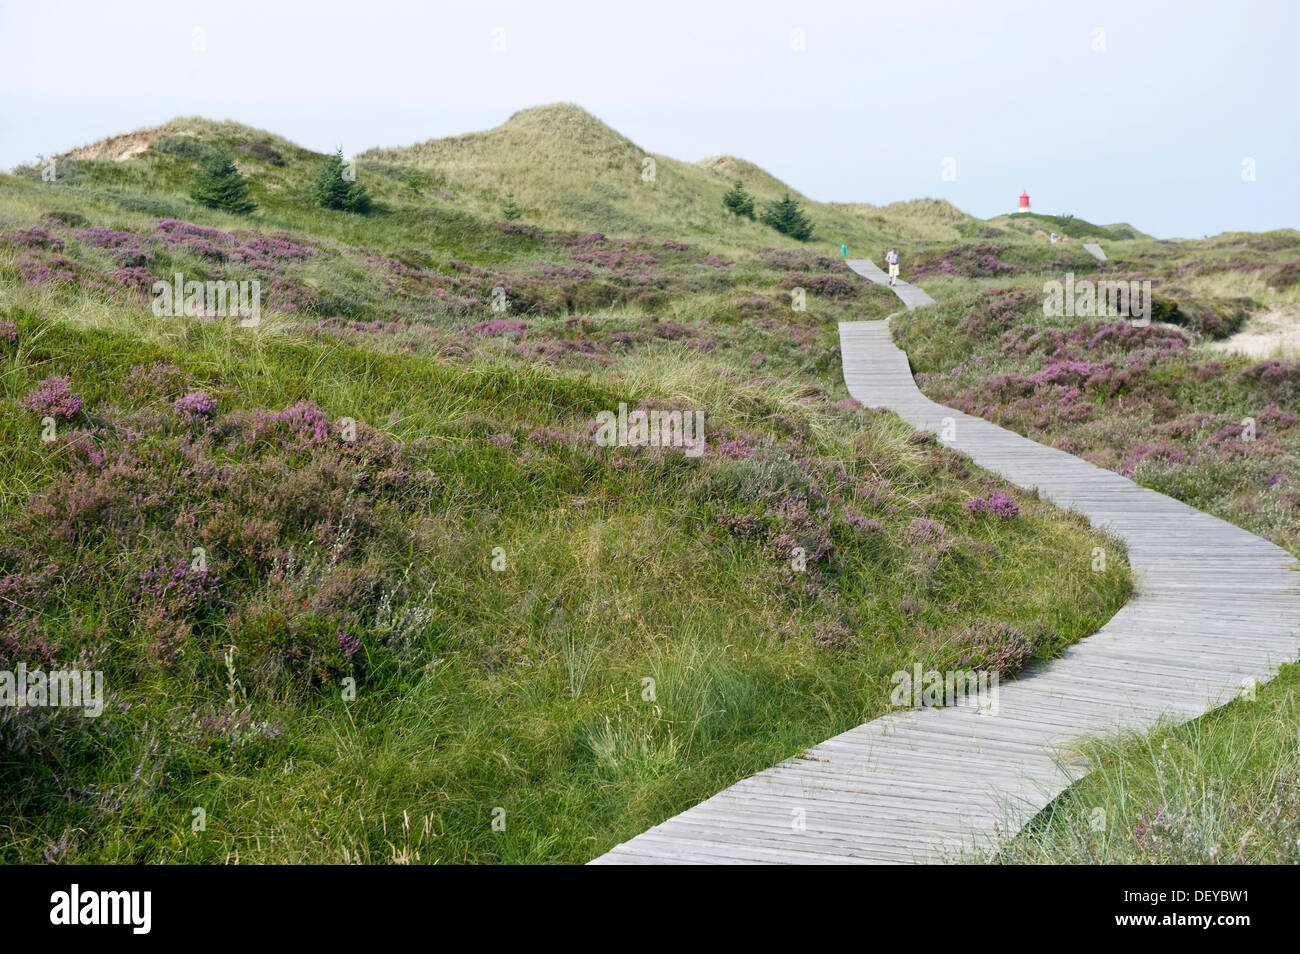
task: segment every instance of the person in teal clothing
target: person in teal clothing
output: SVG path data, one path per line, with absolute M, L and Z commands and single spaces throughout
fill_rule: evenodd
M 885 256 L 888 267 L 888 271 L 891 287 L 896 285 L 899 277 L 899 256 L 897 246 L 893 246 L 889 252 Z

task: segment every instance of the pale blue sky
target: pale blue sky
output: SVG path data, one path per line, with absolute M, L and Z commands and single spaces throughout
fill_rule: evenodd
M 754 161 L 816 200 L 881 202 L 938 195 L 983 218 L 1010 209 L 1024 187 L 1040 212 L 1074 214 L 1103 224 L 1124 220 L 1160 236 L 1198 236 L 1228 230 L 1300 227 L 1300 124 L 1296 117 L 1298 4 L 1295 0 L 1123 2 L 746 2 L 560 3 L 249 2 L 0 0 L 0 168 L 181 115 L 237 119 L 319 150 L 401 144 L 495 126 L 517 109 L 554 101 L 575 101 L 649 150 L 691 160 L 726 152 Z M 1245 158 L 1254 159 L 1256 181 L 1242 181 Z M 943 159 L 955 159 L 955 181 L 943 179 Z M 505 51 L 493 51 L 493 29 L 504 30 Z M 793 50 L 796 28 L 806 35 L 806 53 Z M 194 29 L 204 30 L 206 50 L 193 50 Z

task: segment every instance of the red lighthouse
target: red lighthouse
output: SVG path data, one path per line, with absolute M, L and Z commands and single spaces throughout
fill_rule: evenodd
M 1028 212 L 1030 209 L 1030 200 L 1027 191 L 1023 191 L 1019 198 L 1019 204 L 1017 212 Z

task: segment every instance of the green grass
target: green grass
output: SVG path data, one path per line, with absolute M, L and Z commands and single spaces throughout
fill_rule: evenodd
M 1231 351 L 1232 336 L 1218 341 L 1184 328 L 1152 326 L 1150 338 L 1125 345 L 1086 345 L 1098 327 L 1116 320 L 1045 316 L 1042 309 L 1042 280 L 1060 276 L 1042 273 L 967 284 L 949 280 L 950 293 L 934 308 L 899 316 L 891 325 L 926 394 L 1103 465 L 1128 472 L 1133 480 L 1238 524 L 1300 555 L 1295 488 L 1300 476 L 1300 431 L 1295 420 L 1295 361 L 1271 367 Z M 1300 668 L 1288 666 L 1251 701 L 1239 700 L 1183 726 L 1166 726 L 1145 735 L 1095 739 L 1082 746 L 1091 772 L 1058 798 L 993 858 L 1003 864 L 1287 864 L 1300 858 L 1299 785 L 1295 726 Z M 1230 329 L 1244 301 L 1257 310 L 1293 308 L 1295 288 L 1280 281 L 1297 245 L 1295 232 L 1268 236 L 1232 236 L 1172 249 L 1128 243 L 1111 252 L 1113 277 L 1152 276 L 1157 299 L 1179 302 L 1187 315 L 1220 317 Z M 1023 379 L 1047 367 L 1054 356 L 1093 364 L 1090 381 L 1036 385 Z M 1239 440 L 1246 419 L 1257 421 L 1254 440 Z M 1079 341 L 1062 344 L 1063 337 L 1086 326 L 1092 329 Z M 1118 378 L 1105 369 L 1107 363 L 1126 374 Z M 1187 346 L 1163 350 L 1176 339 Z
M 787 188 L 755 167 L 728 157 L 692 165 L 656 155 L 656 183 L 640 180 L 642 149 L 571 106 L 521 112 L 496 131 L 362 155 L 358 174 L 379 207 L 366 217 L 317 209 L 305 197 L 321 156 L 239 124 L 179 119 L 162 131 L 228 149 L 251 180 L 257 213 L 237 218 L 201 209 L 187 198 L 193 162 L 172 152 L 66 160 L 53 186 L 24 170 L 0 180 L 6 234 L 59 209 L 146 236 L 162 216 L 229 230 L 285 231 L 319 250 L 276 274 L 312 294 L 304 312 L 268 310 L 256 331 L 215 320 L 158 319 L 113 289 L 111 255 L 60 230 L 80 281 L 67 286 L 24 283 L 22 243 L 0 239 L 0 319 L 17 323 L 17 345 L 0 344 L 0 543 L 59 567 L 53 583 L 29 594 L 63 658 L 97 648 L 111 688 L 132 705 L 93 728 L 55 720 L 36 744 L 7 735 L 0 771 L 0 859 L 90 862 L 581 862 L 744 777 L 885 711 L 894 670 L 954 667 L 970 626 L 995 619 L 1030 635 L 1040 659 L 1100 627 L 1129 594 L 1128 570 L 1117 543 L 1029 495 L 1015 520 L 972 517 L 963 503 L 1004 485 L 886 414 L 845 406 L 835 322 L 895 312 L 893 296 L 850 277 L 837 259 L 901 243 L 906 268 L 947 256 L 976 270 L 987 253 L 1014 268 L 1026 288 L 1083 253 L 1017 234 L 987 237 L 986 225 L 935 199 L 877 207 L 804 203 L 819 232 L 807 247 L 723 211 L 720 197 L 738 175 L 765 202 Z M 705 410 L 713 455 L 600 450 L 585 438 L 595 412 L 641 401 Z M 1232 236 L 1176 248 L 1140 237 L 1106 244 L 1119 268 L 1172 270 L 1190 260 L 1196 297 L 1218 298 L 1223 267 L 1241 261 L 1278 267 L 1289 239 Z M 960 273 L 921 281 L 941 305 L 900 321 L 917 366 L 950 371 L 971 347 L 953 329 L 1008 280 Z M 220 582 L 221 602 L 167 615 L 140 587 L 151 567 L 188 555 L 202 545 Z M 252 414 L 318 405 L 335 435 L 344 417 L 360 422 L 356 449 L 326 438 L 295 449 L 281 432 L 252 440 Z M 50 445 L 24 401 L 42 379 L 65 376 L 87 405 Z M 495 315 L 444 308 L 434 287 L 480 303 L 498 281 L 514 286 L 511 333 L 479 336 L 466 326 Z M 154 242 L 153 274 L 251 278 L 256 273 Z M 649 277 L 575 258 L 572 238 L 597 230 L 611 235 L 596 251 L 655 258 Z M 171 402 L 196 389 L 217 401 L 212 421 L 184 422 Z M 135 463 L 124 471 L 90 465 L 72 440 L 78 428 L 98 450 Z M 908 541 L 909 526 L 922 517 L 944 525 L 942 546 Z M 525 211 L 521 230 L 497 222 L 507 191 Z M 788 572 L 793 544 L 815 554 L 805 577 Z M 171 364 L 180 372 L 144 384 L 133 368 Z M 284 166 L 236 148 L 251 142 L 275 148 Z M 138 526 L 125 519 L 154 493 L 163 499 Z M 195 480 L 194 461 L 223 468 L 220 480 Z M 1111 554 L 1105 574 L 1090 571 L 1096 545 Z M 794 287 L 808 289 L 806 312 L 791 308 Z M 350 659 L 335 634 L 360 640 Z
M 901 236 L 910 239 L 943 239 L 955 234 L 955 223 L 970 221 L 970 217 L 937 200 L 930 201 L 944 211 L 911 209 L 816 203 L 747 161 L 721 156 L 690 163 L 647 152 L 575 105 L 558 104 L 519 111 L 497 129 L 397 148 L 376 149 L 362 154 L 363 159 L 419 166 L 468 199 L 484 217 L 499 217 L 506 193 L 512 191 L 527 220 L 549 227 L 580 229 L 598 224 L 601 231 L 620 234 L 659 233 L 725 245 L 798 245 L 762 224 L 734 216 L 722 207 L 722 196 L 739 177 L 758 201 L 759 209 L 789 193 L 801 202 L 817 227 L 812 245 L 822 252 L 837 254 L 841 242 L 858 249 L 873 248 Z M 647 157 L 654 161 L 653 183 L 642 178 Z
M 149 150 L 131 160 L 73 159 L 53 188 L 20 173 L 2 182 L 5 214 L 33 224 L 55 209 L 147 237 L 156 216 L 174 215 L 215 228 L 290 232 L 319 251 L 275 273 L 311 290 L 318 312 L 267 312 L 257 330 L 218 320 L 157 318 L 111 289 L 112 256 L 59 229 L 78 284 L 27 285 L 22 243 L 0 242 L 0 314 L 18 326 L 0 366 L 0 516 L 11 551 L 6 573 L 54 564 L 56 586 L 26 593 L 61 658 L 97 649 L 111 689 L 132 705 L 93 727 L 58 723 L 41 746 L 15 742 L 1 764 L 5 860 L 136 861 L 583 861 L 737 780 L 886 710 L 892 673 L 916 662 L 950 669 L 972 623 L 995 619 L 1028 633 L 1043 658 L 1100 626 L 1128 595 L 1125 561 L 1091 572 L 1093 546 L 1117 547 L 1073 517 L 1026 496 L 1014 521 L 972 517 L 963 502 L 1000 485 L 890 416 L 842 406 L 835 320 L 888 314 L 890 295 L 843 278 L 844 267 L 803 252 L 781 258 L 748 246 L 789 247 L 771 236 L 729 234 L 702 251 L 664 253 L 654 238 L 639 245 L 659 258 L 652 300 L 585 306 L 622 278 L 573 281 L 540 275 L 534 259 L 572 268 L 567 247 L 529 232 L 513 233 L 432 195 L 436 176 L 412 193 L 397 167 L 360 165 L 381 211 L 361 218 L 312 208 L 303 198 L 316 159 L 282 141 L 228 125 L 187 124 L 246 163 L 259 211 L 246 219 L 200 210 L 187 200 L 189 160 Z M 666 407 L 705 409 L 714 456 L 598 449 L 585 437 L 596 412 L 651 398 Z M 489 267 L 462 295 L 482 295 L 507 268 L 520 296 L 533 294 L 524 333 L 478 338 L 463 331 L 467 317 L 441 313 L 428 285 L 461 281 L 455 260 Z M 197 546 L 205 551 L 221 597 L 187 610 L 143 589 L 153 568 L 187 558 Z M 86 406 L 48 445 L 24 401 L 41 380 L 65 376 Z M 280 424 L 259 439 L 250 421 L 305 401 L 320 408 L 332 436 L 294 449 Z M 239 278 L 238 267 L 153 242 L 153 272 Z M 200 389 L 217 402 L 212 420 L 185 422 L 171 402 Z M 908 526 L 922 516 L 946 527 L 943 546 L 907 542 Z M 321 330 L 319 317 L 377 318 L 381 330 Z M 235 150 L 241 140 L 271 144 L 287 163 L 276 167 Z M 377 257 L 397 256 L 420 271 L 395 286 Z M 346 417 L 363 433 L 356 450 L 332 440 Z M 789 572 L 795 544 L 812 554 L 807 574 Z M 124 462 L 109 470 L 86 456 L 89 445 Z M 809 285 L 807 312 L 791 309 L 791 288 Z M 688 166 L 690 182 L 725 176 Z M 349 659 L 335 631 L 361 643 Z M 204 809 L 206 830 L 191 831 L 195 808 Z M 731 261 L 725 268 L 701 263 L 708 252 Z
M 847 650 L 820 650 L 806 635 L 828 620 L 826 604 L 790 601 L 771 580 L 769 557 L 702 522 L 711 487 L 762 486 L 773 478 L 758 462 L 651 463 L 622 472 L 548 456 L 525 465 L 468 441 L 459 423 L 466 411 L 484 411 L 517 428 L 577 418 L 646 390 L 705 403 L 716 418 L 752 425 L 773 413 L 781 390 L 718 387 L 716 376 L 667 356 L 616 383 L 584 380 L 536 367 L 462 366 L 273 334 L 245 342 L 223 325 L 156 325 L 152 338 L 18 314 L 26 348 L 9 358 L 4 375 L 4 481 L 11 526 L 30 492 L 60 481 L 61 457 L 35 442 L 32 416 L 15 405 L 37 378 L 65 373 L 93 407 L 124 399 L 120 384 L 134 365 L 173 361 L 220 401 L 223 413 L 313 399 L 335 415 L 385 423 L 397 412 L 402 443 L 428 442 L 420 457 L 443 482 L 434 499 L 390 503 L 393 525 L 362 557 L 410 574 L 432 617 L 400 664 L 366 637 L 366 661 L 305 685 L 260 674 L 247 611 L 196 623 L 179 664 L 142 663 L 138 624 L 124 591 L 132 566 L 160 541 L 106 539 L 75 556 L 91 579 L 70 579 L 47 612 L 50 625 L 68 641 L 107 645 L 109 679 L 134 705 L 116 721 L 123 736 L 64 776 L 37 778 L 38 758 L 7 760 L 6 858 L 34 858 L 51 842 L 69 841 L 69 861 L 581 861 L 752 772 L 885 710 L 889 674 L 914 660 L 944 661 L 958 620 L 993 616 L 1040 633 L 1043 654 L 1096 628 L 1125 597 L 1128 578 L 1121 562 L 1103 576 L 1087 569 L 1097 537 L 1075 519 L 1030 502 L 1028 516 L 1002 527 L 964 519 L 960 503 L 981 486 L 974 473 L 939 449 L 907 443 L 908 429 L 887 415 L 861 421 L 805 406 L 792 390 L 782 407 L 813 426 L 807 449 L 853 468 L 879 468 L 897 487 L 883 516 L 893 527 L 925 512 L 996 547 L 992 556 L 976 549 L 933 564 L 890 541 L 840 547 L 836 605 L 856 622 Z M 234 662 L 256 720 L 282 723 L 283 740 L 243 747 L 188 744 L 176 727 L 175 712 L 224 699 L 227 675 L 220 656 L 226 643 L 241 647 Z M 171 754 L 154 788 L 128 783 L 152 734 L 163 736 Z M 266 580 L 231 573 L 231 596 L 247 609 L 267 597 Z M 65 794 L 71 785 L 97 793 L 129 790 L 113 815 Z M 172 533 L 160 522 L 149 531 L 187 552 L 191 543 L 206 544 L 221 567 L 221 545 Z M 338 679 L 348 673 L 360 679 L 356 702 L 341 702 Z M 196 836 L 187 827 L 194 806 L 206 810 L 207 831 Z M 507 551 L 506 572 L 488 566 L 495 546 Z M 494 808 L 507 811 L 504 833 L 490 827 Z M 641 698 L 646 678 L 656 680 L 655 699 Z
M 253 180 L 251 198 L 260 208 L 250 219 L 258 228 L 279 228 L 331 236 L 352 245 L 443 244 L 450 237 L 466 255 L 476 245 L 487 255 L 511 253 L 490 223 L 501 221 L 507 193 L 513 193 L 526 223 L 548 229 L 627 235 L 656 234 L 686 241 L 704 241 L 722 253 L 759 246 L 812 248 L 821 254 L 838 255 L 842 242 L 855 254 L 882 255 L 892 242 L 948 242 L 974 230 L 978 221 L 941 200 L 932 199 L 886 206 L 815 202 L 746 161 L 724 156 L 693 163 L 646 151 L 576 106 L 556 104 L 520 111 L 496 129 L 412 145 L 356 151 L 358 179 L 381 205 L 379 216 L 361 217 L 312 209 L 304 200 L 308 183 L 324 157 L 271 134 L 235 123 L 183 117 L 135 135 L 142 141 L 187 135 L 230 153 Z M 195 161 L 149 150 L 126 162 L 71 157 L 60 165 L 60 180 L 96 192 L 106 207 L 157 217 L 195 215 L 187 193 Z M 798 243 L 757 222 L 738 218 L 722 208 L 721 197 L 741 177 L 762 208 L 788 192 L 799 200 L 817 227 L 812 242 Z M 236 147 L 253 143 L 272 146 L 286 162 L 279 167 Z M 655 162 L 653 182 L 641 178 L 647 157 Z M 230 222 L 213 216 L 212 222 L 226 228 Z
M 923 388 L 932 398 L 990 419 L 1103 466 L 1127 473 L 1140 483 L 1244 527 L 1300 555 L 1300 527 L 1293 497 L 1300 474 L 1300 430 L 1295 419 L 1297 372 L 1283 367 L 1267 372 L 1260 359 L 1235 354 L 1181 327 L 1153 325 L 1127 344 L 1087 344 L 1098 327 L 1121 320 L 1045 316 L 1039 279 L 1018 279 L 955 296 L 926 311 L 899 316 L 891 326 Z M 1156 300 L 1179 301 L 1187 320 L 1235 326 L 1243 311 L 1243 296 L 1216 297 L 1205 294 L 1217 287 L 1237 292 L 1253 285 L 1220 278 L 1201 282 L 1195 296 L 1157 282 Z M 1092 328 L 1082 339 L 1064 346 L 1063 357 L 1092 363 L 1096 377 L 1060 384 L 1027 381 L 1052 363 L 1061 336 Z M 1253 438 L 1240 440 L 1246 421 L 1256 421 Z
M 1255 700 L 1240 699 L 1184 725 L 1163 727 L 1144 735 L 1106 738 L 1088 744 L 1085 753 L 1091 773 L 1068 789 L 994 857 L 1000 864 L 1296 864 L 1300 859 L 1300 758 L 1295 727 L 1300 721 L 1300 667 L 1288 666 L 1271 682 L 1257 689 Z
M 1094 241 L 1119 242 L 1128 240 L 1150 238 L 1128 225 L 1101 226 L 1073 216 L 1048 215 L 1031 212 L 1021 212 L 990 219 L 993 227 L 1027 235 L 1043 234 L 1053 232 L 1083 241 Z

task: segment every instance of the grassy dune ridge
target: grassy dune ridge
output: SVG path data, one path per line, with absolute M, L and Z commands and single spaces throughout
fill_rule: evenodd
M 606 215 L 512 186 L 527 215 L 517 224 L 496 221 L 497 185 L 449 159 L 407 164 L 362 157 L 358 173 L 378 204 L 369 217 L 326 212 L 307 201 L 318 156 L 231 123 L 183 120 L 128 144 L 67 157 L 54 184 L 23 170 L 4 179 L 0 256 L 0 414 L 6 658 L 54 665 L 78 659 L 105 670 L 112 699 L 103 718 L 27 712 L 4 722 L 4 859 L 70 861 L 582 861 L 748 774 L 886 710 L 892 672 L 912 665 L 1016 667 L 1095 630 L 1128 594 L 1123 550 L 1068 515 L 1008 489 L 888 415 L 856 407 L 838 379 L 836 319 L 888 314 L 891 297 L 854 279 L 839 261 L 710 207 L 729 182 L 718 172 L 663 160 L 657 201 L 631 202 L 608 236 L 591 228 Z M 178 273 L 201 280 L 258 280 L 266 293 L 262 325 L 248 330 L 223 317 L 154 317 L 148 306 L 151 281 Z M 596 446 L 592 420 L 619 405 L 705 411 L 705 453 Z M 237 218 L 197 207 L 186 192 L 199 156 L 223 148 L 248 174 L 256 213 Z M 662 205 L 678 177 L 701 195 L 696 232 L 720 234 L 704 245 L 664 225 L 688 214 Z M 979 515 L 966 504 L 1001 493 L 1015 516 Z M 638 151 L 617 143 L 592 161 L 638 160 Z M 1091 572 L 1094 546 L 1113 553 L 1106 573 Z M 506 313 L 489 307 L 497 287 L 509 297 Z
M 848 272 L 839 257 L 901 245 L 905 264 L 941 302 L 913 360 L 942 366 L 960 345 L 959 317 L 1006 297 L 1005 284 L 1093 266 L 1078 246 L 1047 246 L 1041 234 L 994 229 L 935 199 L 880 207 L 803 202 L 818 231 L 806 245 L 724 211 L 720 197 L 738 175 L 763 203 L 784 195 L 785 185 L 730 157 L 690 164 L 655 155 L 655 183 L 641 181 L 643 151 L 574 106 L 525 110 L 494 131 L 359 155 L 356 172 L 377 203 L 370 216 L 322 210 L 309 200 L 320 155 L 235 123 L 187 119 L 63 157 L 53 184 L 29 168 L 0 178 L 0 603 L 4 663 L 92 663 L 106 672 L 112 703 L 102 719 L 32 710 L 0 720 L 0 857 L 7 861 L 582 861 L 747 775 L 887 710 L 891 672 L 911 667 L 1015 669 L 1097 629 L 1129 594 L 1128 569 L 1117 541 L 980 471 L 895 418 L 848 401 L 840 375 L 836 321 L 890 315 L 897 300 Z M 1267 276 L 1288 253 L 1286 238 L 1228 237 L 1187 247 L 1137 236 L 1115 251 L 1180 280 L 1187 315 L 1243 260 Z M 155 317 L 148 308 L 151 282 L 177 273 L 200 280 L 257 280 L 265 291 L 261 326 L 247 330 L 228 317 Z M 706 450 L 598 447 L 593 418 L 620 405 L 706 413 Z M 200 157 L 223 149 L 248 177 L 256 212 L 239 218 L 199 207 L 187 194 Z M 524 211 L 518 222 L 500 220 L 507 192 Z M 1097 546 L 1108 552 L 1106 572 L 1091 570 Z
M 496 129 L 404 147 L 368 150 L 358 158 L 428 169 L 446 186 L 464 195 L 483 215 L 497 215 L 506 194 L 512 192 L 528 219 L 551 228 L 583 229 L 597 222 L 602 231 L 630 234 L 649 232 L 730 244 L 769 243 L 772 232 L 766 226 L 730 215 L 720 204 L 723 195 L 738 178 L 762 204 L 778 200 L 787 192 L 800 200 L 817 225 L 816 246 L 829 248 L 878 246 L 900 233 L 916 239 L 957 237 L 956 225 L 975 221 L 941 200 L 929 200 L 926 209 L 816 203 L 746 160 L 727 156 L 706 158 L 695 164 L 646 151 L 583 110 L 567 103 L 521 110 Z M 643 181 L 646 157 L 654 160 L 654 182 Z

